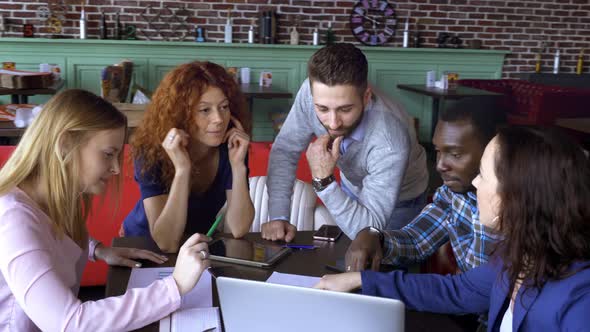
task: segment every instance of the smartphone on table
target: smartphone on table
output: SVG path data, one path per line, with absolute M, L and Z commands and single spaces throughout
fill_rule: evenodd
M 338 226 L 334 225 L 325 225 L 327 224 L 323 225 L 314 233 L 313 238 L 316 240 L 320 240 L 333 242 L 335 241 L 341 236 L 342 232 Z

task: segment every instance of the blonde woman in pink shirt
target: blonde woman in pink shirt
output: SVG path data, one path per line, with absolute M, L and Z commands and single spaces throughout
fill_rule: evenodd
M 112 265 L 135 265 L 134 259 L 146 259 L 158 263 L 164 262 L 166 257 L 144 250 L 106 247 L 90 238 L 85 224 L 87 215 L 91 210 L 91 196 L 104 192 L 110 180 L 120 172 L 120 163 L 126 132 L 127 118 L 109 103 L 89 92 L 81 90 L 67 90 L 52 98 L 24 134 L 19 145 L 0 172 L 0 331 L 119 331 L 136 329 L 160 319 L 179 308 L 182 296 L 193 288 L 208 265 L 207 237 L 199 234 L 191 236 L 180 249 L 173 275 L 153 283 L 145 288 L 131 290 L 121 296 L 108 298 L 99 301 L 82 303 L 77 297 L 81 275 L 87 259 L 101 259 Z

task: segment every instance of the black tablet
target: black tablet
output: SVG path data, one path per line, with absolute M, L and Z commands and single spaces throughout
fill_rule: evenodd
M 280 245 L 258 243 L 253 241 L 242 239 L 221 238 L 213 241 L 209 244 L 209 251 L 211 260 L 241 264 L 259 267 L 269 267 L 281 258 L 290 252 L 291 250 Z

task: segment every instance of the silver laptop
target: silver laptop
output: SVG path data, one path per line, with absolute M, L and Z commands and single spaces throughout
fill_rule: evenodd
M 335 292 L 239 279 L 220 277 L 216 279 L 223 320 L 226 332 L 312 332 L 341 331 L 404 332 L 405 307 L 402 301 L 355 294 Z

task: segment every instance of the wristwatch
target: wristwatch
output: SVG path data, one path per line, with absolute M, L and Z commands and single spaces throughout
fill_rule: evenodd
M 384 244 L 384 237 L 385 237 L 383 232 L 377 228 L 373 227 L 374 226 L 370 226 L 366 228 L 370 234 L 374 234 L 378 235 L 381 246 L 382 248 Z
M 335 179 L 334 175 L 331 175 L 325 178 L 321 178 L 313 177 L 312 181 L 312 185 L 314 189 L 315 192 L 319 192 L 323 190 L 329 185 L 333 182 L 335 181 Z

